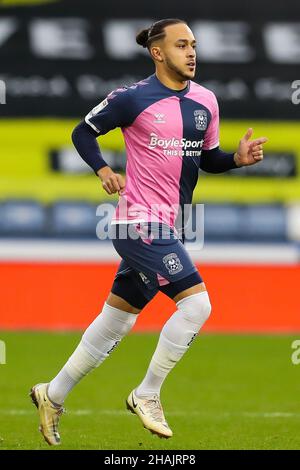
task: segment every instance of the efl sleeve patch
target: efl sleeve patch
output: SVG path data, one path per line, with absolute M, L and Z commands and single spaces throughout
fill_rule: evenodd
M 118 89 L 112 92 L 99 104 L 92 109 L 85 117 L 85 122 L 99 134 L 103 135 L 115 128 L 120 127 L 125 127 L 131 123 L 132 98 L 127 88 L 121 88 L 123 89 Z

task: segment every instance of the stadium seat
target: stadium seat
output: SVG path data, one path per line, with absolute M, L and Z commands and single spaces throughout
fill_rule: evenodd
M 288 239 L 293 241 L 300 242 L 300 204 L 298 203 L 292 203 L 287 206 L 286 206 L 287 228 L 287 235 Z
M 92 204 L 84 202 L 73 202 L 68 201 L 64 202 L 58 202 L 53 205 L 50 211 L 50 231 L 53 236 L 58 236 L 65 237 L 69 236 L 82 237 L 96 237 L 96 226 L 98 221 L 96 215 L 96 206 Z
M 242 211 L 242 220 L 241 229 L 243 238 L 250 241 L 267 241 L 269 242 L 276 241 L 274 242 L 285 241 L 287 237 L 286 218 L 286 213 L 284 207 L 279 205 L 273 205 L 253 205 L 245 206 Z
M 36 201 L 28 200 L 8 200 L 0 204 L 0 235 L 5 236 L 40 236 L 45 233 L 46 225 L 46 213 L 44 207 Z
M 204 221 L 205 241 L 235 241 L 239 239 L 241 218 L 241 211 L 240 206 L 224 204 L 205 204 L 204 209 Z

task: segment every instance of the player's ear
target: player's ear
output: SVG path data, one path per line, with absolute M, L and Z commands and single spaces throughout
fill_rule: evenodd
M 151 48 L 151 54 L 154 60 L 156 60 L 160 62 L 164 61 L 163 60 L 161 53 L 161 48 L 159 46 L 155 46 Z

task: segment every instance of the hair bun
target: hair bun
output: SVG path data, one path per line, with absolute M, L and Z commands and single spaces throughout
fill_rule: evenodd
M 136 40 L 137 44 L 138 44 L 145 48 L 147 47 L 148 38 L 149 36 L 149 29 L 144 29 L 138 33 L 136 37 Z

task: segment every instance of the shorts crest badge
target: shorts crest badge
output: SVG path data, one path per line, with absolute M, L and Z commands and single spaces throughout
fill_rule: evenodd
M 163 262 L 165 265 L 170 275 L 173 275 L 179 273 L 181 270 L 182 272 L 183 267 L 177 254 L 175 253 L 171 253 L 163 257 Z

